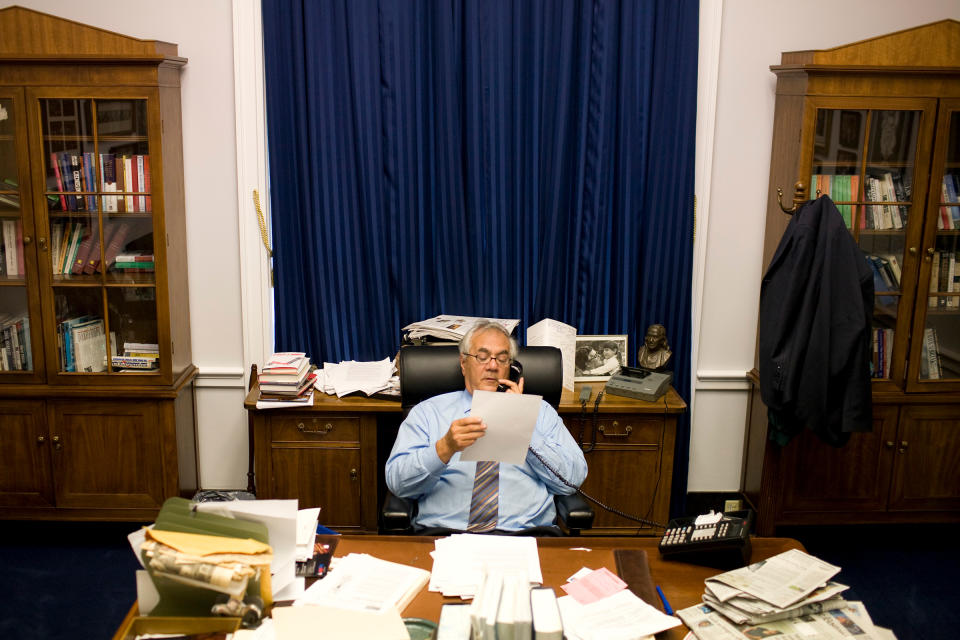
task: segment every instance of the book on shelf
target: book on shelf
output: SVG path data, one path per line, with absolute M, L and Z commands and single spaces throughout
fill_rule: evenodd
M 141 193 L 146 192 L 144 169 L 144 156 L 139 154 L 135 156 L 137 165 L 137 191 Z M 146 199 L 144 195 L 139 195 L 137 198 L 137 211 L 146 211 Z
M 117 190 L 117 184 L 115 162 L 115 156 L 111 153 L 100 154 L 100 171 L 101 191 L 105 193 L 115 193 Z M 108 196 L 104 195 L 102 198 L 102 208 L 105 213 L 117 212 L 117 196 Z
M 58 341 L 60 348 L 60 354 L 61 370 L 68 372 L 72 372 L 76 371 L 73 329 L 97 320 L 94 316 L 88 315 L 81 315 L 61 321 L 57 326 L 58 334 Z
M 132 369 L 149 370 L 158 368 L 159 362 L 159 356 L 153 356 L 149 357 L 143 356 L 136 356 L 119 355 L 111 357 L 111 365 L 116 369 Z
M 124 352 L 146 352 L 159 353 L 159 343 L 128 342 L 124 341 L 123 346 Z
M 82 274 L 93 274 L 99 272 L 101 242 L 99 233 L 92 233 L 93 240 L 82 266 Z M 102 232 L 106 234 L 108 228 L 106 222 Z
M 4 219 L 2 222 L 3 243 L 5 252 L 5 269 L 7 277 L 15 277 L 20 275 L 19 268 L 20 260 L 19 255 L 20 251 L 17 242 L 17 229 L 19 225 L 19 220 L 11 219 Z
M 921 377 L 931 380 L 939 379 L 941 374 L 939 347 L 936 328 L 928 327 L 924 329 L 921 359 Z
M 116 257 L 125 246 L 130 229 L 129 223 L 125 221 L 121 221 L 115 224 L 116 229 L 112 232 L 110 240 L 106 244 L 104 254 L 104 265 L 106 269 L 110 269 L 116 259 Z
M 124 185 L 124 191 L 128 194 L 124 196 L 125 212 L 135 212 L 133 194 L 134 188 L 132 165 L 130 156 L 123 156 L 119 159 L 121 160 Z
M 82 172 L 84 183 L 84 191 L 91 192 L 95 192 L 97 182 L 95 176 L 96 165 L 95 160 L 95 154 L 91 152 L 84 152 L 81 159 L 82 165 Z M 92 194 L 86 196 L 86 209 L 89 211 L 97 211 L 96 200 L 96 196 Z
M 82 182 L 80 156 L 75 153 L 70 153 L 69 159 L 73 191 L 78 194 L 83 191 L 83 186 Z M 86 203 L 82 195 L 76 195 L 74 200 L 76 204 L 76 211 L 86 211 Z
M 89 229 L 85 231 L 79 243 L 75 257 L 71 264 L 70 273 L 77 275 L 82 274 L 88 256 L 89 256 L 93 243 L 95 232 L 91 225 Z
M 144 175 L 142 184 L 143 186 L 143 190 L 146 194 L 144 197 L 144 211 L 152 211 L 152 199 L 150 195 L 151 189 L 151 177 L 149 157 L 148 153 L 143 155 L 142 154 Z
M 61 173 L 59 158 L 57 152 L 51 152 L 50 157 L 51 166 L 54 176 L 57 189 L 59 193 L 58 198 L 61 206 L 61 210 L 68 211 L 68 205 L 66 197 L 64 193 L 64 185 Z
M 297 383 L 266 383 L 259 386 L 261 400 L 285 400 L 302 397 L 310 391 L 313 387 L 317 377 L 317 373 L 311 372 Z
M 76 222 L 73 228 L 69 244 L 67 248 L 67 254 L 64 256 L 62 270 L 62 274 L 66 275 L 72 273 L 72 266 L 77 256 L 84 232 L 84 223 Z
M 74 371 L 90 373 L 95 372 L 101 372 L 106 370 L 106 339 L 103 320 L 99 318 L 74 325 L 71 329 L 71 337 L 74 353 Z

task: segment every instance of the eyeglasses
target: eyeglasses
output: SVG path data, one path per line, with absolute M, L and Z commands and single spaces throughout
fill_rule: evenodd
M 480 352 L 482 353 L 474 354 L 467 353 L 463 355 L 475 357 L 479 364 L 483 365 L 487 363 L 492 359 L 496 360 L 499 365 L 508 365 L 511 361 L 509 354 L 502 353 L 494 357 L 485 352 Z

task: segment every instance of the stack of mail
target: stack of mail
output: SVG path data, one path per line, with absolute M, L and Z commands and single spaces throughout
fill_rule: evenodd
M 760 562 L 706 579 L 703 603 L 678 611 L 678 615 L 700 640 L 766 637 L 776 635 L 814 636 L 827 640 L 855 637 L 859 640 L 894 639 L 892 631 L 874 626 L 863 603 L 844 600 L 840 594 L 849 587 L 830 580 L 841 569 L 795 548 Z
M 368 395 L 390 389 L 398 383 L 394 374 L 395 368 L 392 360 L 385 358 L 384 360 L 363 362 L 347 361 L 336 363 L 324 363 L 323 369 L 317 372 L 317 378 L 314 384 L 315 388 L 328 394 L 340 397 L 360 391 Z
M 484 573 L 499 571 L 503 573 L 524 571 L 530 583 L 542 584 L 542 575 L 535 537 L 492 536 L 472 534 L 456 534 L 435 540 L 435 549 L 431 554 L 433 561 L 433 570 L 429 590 L 441 592 L 445 596 L 474 597 L 480 587 Z

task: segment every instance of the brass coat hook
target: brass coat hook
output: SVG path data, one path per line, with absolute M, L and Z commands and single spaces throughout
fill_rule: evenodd
M 806 194 L 807 192 L 806 187 L 803 182 L 797 181 L 794 186 L 793 205 L 790 209 L 784 207 L 782 200 L 783 192 L 781 188 L 777 187 L 778 203 L 782 211 L 790 216 L 795 213 L 803 203 L 807 201 Z

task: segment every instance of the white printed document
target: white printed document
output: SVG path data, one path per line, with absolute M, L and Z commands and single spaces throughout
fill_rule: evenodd
M 464 461 L 495 461 L 520 465 L 524 463 L 540 409 L 542 397 L 538 395 L 495 392 L 476 390 L 473 394 L 470 416 L 482 418 L 487 427 L 486 434 L 462 452 L 460 459 Z

